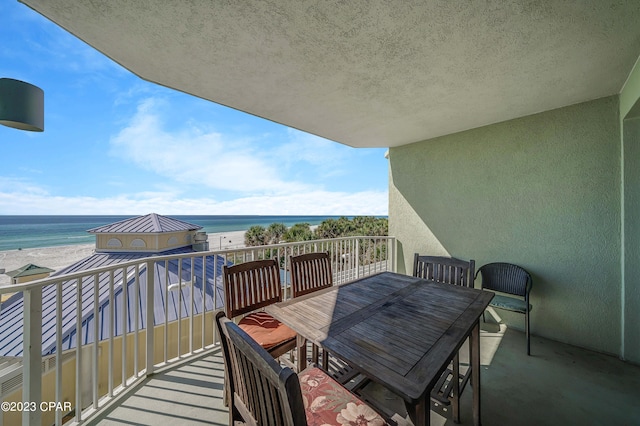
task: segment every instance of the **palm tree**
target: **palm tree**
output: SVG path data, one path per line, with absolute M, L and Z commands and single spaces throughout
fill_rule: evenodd
M 306 241 L 314 239 L 314 235 L 309 223 L 298 223 L 289 228 L 284 236 L 284 240 L 288 242 Z
M 361 225 L 358 229 L 361 231 L 361 235 L 370 236 L 384 236 L 388 235 L 388 220 L 385 218 L 380 218 L 368 217 L 361 221 Z
M 335 238 L 340 236 L 340 232 L 338 224 L 335 219 L 327 219 L 322 221 L 320 225 L 315 229 L 315 235 L 317 239 L 328 239 Z
M 265 236 L 265 244 L 277 244 L 281 242 L 283 238 L 287 231 L 287 227 L 282 223 L 273 223 L 266 229 Z
M 342 216 L 337 220 L 338 236 L 346 236 L 355 235 L 357 228 L 355 223 L 351 220 L 346 217 Z
M 254 225 L 249 228 L 245 233 L 244 237 L 245 245 L 248 246 L 257 246 L 265 244 L 265 234 L 266 232 L 264 227 L 259 225 Z

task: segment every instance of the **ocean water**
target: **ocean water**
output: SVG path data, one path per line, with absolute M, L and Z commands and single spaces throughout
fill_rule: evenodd
M 30 216 L 22 215 L 16 216 L 0 215 L 0 251 L 25 248 L 48 247 L 65 245 L 90 244 L 95 242 L 95 235 L 85 232 L 89 229 L 130 218 L 134 216 Z M 291 226 L 297 223 L 308 223 L 316 226 L 326 219 L 340 216 L 244 216 L 240 215 L 218 216 L 193 216 L 171 215 L 171 217 L 201 226 L 205 232 L 212 233 L 245 230 L 254 225 L 261 225 L 265 227 L 275 222 L 283 223 L 287 226 Z

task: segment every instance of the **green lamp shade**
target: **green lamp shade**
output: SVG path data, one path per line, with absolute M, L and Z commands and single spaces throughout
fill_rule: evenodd
M 0 78 L 0 124 L 10 127 L 23 130 L 42 132 L 44 129 L 44 91 L 38 87 L 22 81 L 6 78 Z

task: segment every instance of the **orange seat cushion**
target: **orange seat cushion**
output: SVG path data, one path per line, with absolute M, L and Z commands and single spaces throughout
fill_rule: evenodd
M 306 414 L 307 424 L 313 426 L 383 426 L 387 424 L 383 418 L 374 410 L 320 369 L 316 367 L 311 367 L 298 374 Z
M 296 338 L 297 333 L 287 326 L 278 321 L 269 314 L 265 312 L 254 312 L 241 319 L 237 325 L 248 334 L 259 344 L 267 350 L 279 344 Z

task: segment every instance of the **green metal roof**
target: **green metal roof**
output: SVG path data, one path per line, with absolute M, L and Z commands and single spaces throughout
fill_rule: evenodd
M 43 267 L 38 266 L 34 264 L 29 264 L 12 271 L 6 272 L 6 274 L 12 278 L 22 277 L 46 273 L 54 272 L 54 270 L 49 268 Z

